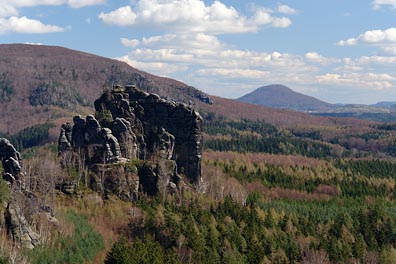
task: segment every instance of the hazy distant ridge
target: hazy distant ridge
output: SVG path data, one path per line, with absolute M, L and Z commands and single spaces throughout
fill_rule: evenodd
M 244 102 L 276 108 L 280 108 L 289 109 L 300 111 L 322 111 L 329 110 L 335 107 L 335 106 L 329 103 L 320 100 L 313 97 L 302 94 L 294 91 L 287 87 L 283 85 L 275 84 L 261 87 L 248 94 L 245 95 L 237 99 L 238 100 Z
M 379 102 L 375 104 L 370 105 L 373 107 L 388 108 L 396 107 L 396 102 L 390 101 L 381 101 L 383 102 Z

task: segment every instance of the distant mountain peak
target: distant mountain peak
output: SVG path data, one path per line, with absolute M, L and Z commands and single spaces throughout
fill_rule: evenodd
M 396 106 L 396 102 L 394 101 L 382 101 L 375 104 L 370 105 L 374 107 L 388 108 L 392 108 Z
M 281 84 L 271 84 L 273 85 L 263 86 L 258 88 L 252 92 L 241 97 L 236 99 L 243 102 L 255 104 L 275 108 L 289 109 L 299 111 L 321 111 L 330 109 L 334 107 L 332 104 L 322 101 L 313 97 L 302 94 L 294 91 L 288 87 Z
M 288 91 L 293 91 L 293 90 L 286 86 L 281 84 L 270 84 L 272 85 L 263 86 L 256 89 L 257 90 L 267 90 L 274 89 Z

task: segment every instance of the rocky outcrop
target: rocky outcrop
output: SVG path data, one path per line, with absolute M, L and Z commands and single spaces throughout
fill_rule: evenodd
M 112 133 L 111 129 L 101 126 L 94 116 L 88 115 L 85 120 L 80 117 L 82 116 L 75 116 L 73 119 L 74 124 L 72 127 L 70 123 L 62 124 L 58 143 L 58 148 L 60 152 L 65 152 L 77 149 L 83 149 L 85 152 L 85 157 L 88 163 L 114 163 L 122 160 L 122 155 L 120 146 L 116 137 Z M 67 136 L 70 132 L 71 129 L 71 136 Z
M 3 179 L 12 184 L 17 180 L 18 182 L 20 179 L 20 177 L 22 162 L 20 154 L 8 140 L 4 138 L 0 138 L 0 160 L 1 160 L 4 171 L 3 175 Z
M 8 201 L 4 201 L 4 218 L 7 228 L 8 233 L 15 243 L 23 248 L 32 249 L 39 244 L 40 235 L 33 231 L 28 222 L 22 209 L 22 205 L 24 207 L 33 206 L 38 207 L 37 203 L 37 197 L 32 193 L 25 190 L 23 179 L 24 177 L 22 169 L 22 162 L 20 153 L 15 148 L 6 138 L 0 138 L 0 157 L 3 167 L 3 178 L 9 186 L 10 194 Z
M 15 243 L 19 244 L 22 248 L 33 249 L 38 245 L 40 241 L 40 237 L 37 233 L 33 231 L 25 217 L 24 213 L 20 205 L 22 199 L 26 199 L 25 193 L 20 192 L 16 192 L 11 199 L 7 206 L 5 214 L 5 218 L 9 233 Z
M 127 182 L 126 186 L 133 188 L 140 185 L 143 191 L 150 194 L 154 194 L 170 186 L 174 187 L 178 185 L 182 174 L 190 183 L 197 185 L 201 184 L 202 126 L 202 118 L 198 112 L 190 106 L 161 98 L 155 94 L 149 94 L 133 86 L 121 87 L 117 86 L 110 90 L 104 92 L 100 98 L 95 101 L 95 116 L 87 116 L 85 120 L 79 116 L 74 117 L 72 125 L 68 123 L 62 125 L 59 140 L 59 151 L 63 156 L 65 152 L 83 152 L 86 163 L 91 167 L 100 164 L 110 164 L 120 162 L 125 162 L 138 159 L 142 161 L 138 170 L 140 184 L 128 184 L 128 180 L 121 182 Z M 136 189 L 128 191 L 121 191 L 125 193 L 133 193 Z M 111 188 L 118 192 L 122 188 Z M 101 183 L 102 189 L 104 181 L 94 181 Z
M 169 133 L 174 137 L 174 151 L 171 159 L 175 160 L 177 164 L 177 171 L 186 175 L 191 183 L 199 184 L 201 180 L 201 175 L 202 135 L 202 118 L 198 111 L 184 104 L 178 104 L 173 101 L 167 101 L 154 94 L 149 94 L 141 91 L 133 86 L 128 86 L 123 94 L 129 97 L 129 101 L 136 104 L 130 106 L 140 110 L 135 112 L 135 116 L 143 125 L 145 138 L 149 155 L 156 155 L 159 148 L 157 147 L 164 143 L 160 138 L 164 130 Z M 96 102 L 100 102 L 100 105 L 106 105 L 106 101 L 100 99 Z
M 121 162 L 114 164 L 95 164 L 91 166 L 91 171 L 95 173 L 91 176 L 89 184 L 90 188 L 102 194 L 106 197 L 110 195 L 115 195 L 120 198 L 124 200 L 134 200 L 138 197 L 139 185 L 139 179 L 137 166 L 130 162 Z

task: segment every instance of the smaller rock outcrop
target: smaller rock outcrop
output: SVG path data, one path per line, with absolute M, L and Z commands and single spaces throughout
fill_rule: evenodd
M 14 242 L 24 248 L 32 249 L 39 244 L 40 236 L 35 232 L 31 228 L 22 209 L 21 205 L 28 205 L 36 204 L 37 208 L 36 196 L 32 193 L 25 190 L 21 155 L 9 141 L 4 138 L 0 138 L 0 157 L 4 170 L 3 175 L 3 179 L 7 182 L 10 189 L 10 196 L 6 204 L 4 218 L 8 231 Z M 62 138 L 65 138 L 67 134 L 64 128 Z
M 4 138 L 0 138 L 0 157 L 2 164 L 4 170 L 3 179 L 12 184 L 17 180 L 18 181 L 20 180 L 20 176 L 22 165 L 21 155 L 20 154 L 9 141 L 9 140 Z
M 72 125 L 69 123 L 64 123 L 66 124 L 62 124 L 58 141 L 58 145 L 59 151 L 63 151 L 70 150 L 72 149 L 71 141 L 72 143 Z
M 117 117 L 112 125 L 112 129 L 114 136 L 118 139 L 118 143 L 119 143 L 122 156 L 128 159 L 136 159 L 138 156 L 139 151 L 138 150 L 138 143 L 137 138 L 135 134 L 132 130 L 132 128 L 131 123 L 124 118 L 121 118 Z
M 9 233 L 11 236 L 14 242 L 20 244 L 22 248 L 33 249 L 38 245 L 40 241 L 40 237 L 37 233 L 33 231 L 25 217 L 24 213 L 20 205 L 21 199 L 25 199 L 25 194 L 21 192 L 17 192 L 12 195 L 15 197 L 11 197 L 11 201 L 8 204 L 5 214 L 5 218 Z
M 62 125 L 60 135 L 58 141 L 58 149 L 60 153 L 80 149 L 86 153 L 86 158 L 88 163 L 114 163 L 122 160 L 122 155 L 120 146 L 116 137 L 112 133 L 111 129 L 106 127 L 102 127 L 93 115 L 88 115 L 85 120 L 80 117 L 82 116 L 75 116 L 73 119 L 74 124 L 71 129 L 71 125 L 68 123 Z M 71 136 L 67 136 L 70 131 L 71 130 Z
M 136 165 L 130 162 L 120 162 L 115 164 L 95 164 L 91 166 L 91 171 L 94 172 L 91 177 L 89 184 L 90 188 L 96 191 L 106 197 L 110 195 L 115 195 L 121 199 L 128 201 L 135 200 L 137 199 L 139 190 L 139 181 L 138 170 Z

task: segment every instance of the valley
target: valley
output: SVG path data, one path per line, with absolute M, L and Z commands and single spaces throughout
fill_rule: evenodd
M 21 154 L 25 185 L 21 190 L 3 180 L 0 185 L 0 199 L 3 204 L 16 202 L 27 223 L 40 237 L 34 249 L 24 250 L 20 240 L 15 240 L 6 216 L 9 208 L 2 206 L 0 263 L 289 263 L 394 263 L 396 248 L 396 128 L 389 103 L 376 106 L 335 106 L 309 98 L 321 108 L 288 109 L 287 105 L 264 106 L 208 95 L 187 84 L 143 72 L 117 61 L 59 47 L 19 45 L 0 45 L 0 76 L 4 76 L 0 126 L 1 136 L 7 138 Z M 125 118 L 126 130 L 113 138 L 117 131 L 117 118 Z M 296 100 L 295 105 L 307 107 L 307 103 Z M 387 115 L 382 119 L 365 117 L 375 115 Z M 316 112 L 320 109 L 325 112 L 308 114 L 307 110 Z M 67 152 L 61 152 L 59 146 L 66 146 Z M 296 95 L 283 97 L 291 101 Z M 95 126 L 81 126 L 79 132 L 78 123 Z M 106 141 L 100 138 L 105 131 Z M 172 149 L 172 135 L 176 143 Z

